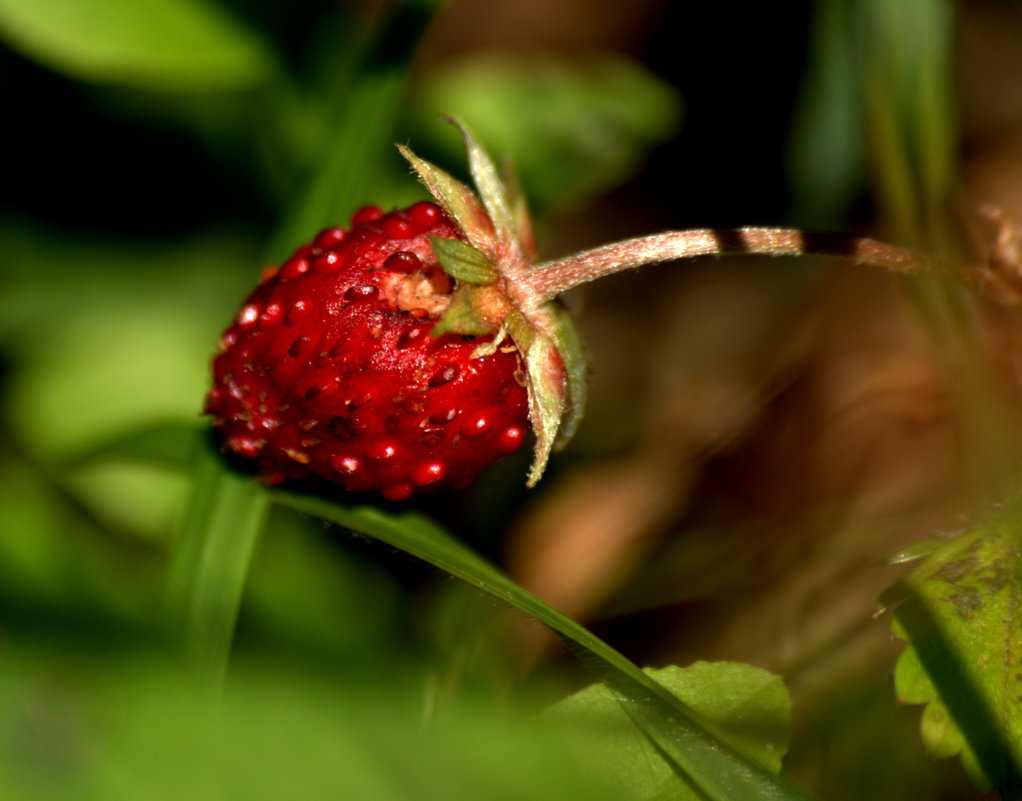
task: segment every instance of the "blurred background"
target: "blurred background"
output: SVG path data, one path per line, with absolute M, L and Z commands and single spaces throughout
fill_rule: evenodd
M 601 797 L 601 783 L 520 720 L 591 678 L 540 629 L 403 555 L 278 508 L 257 553 L 241 614 L 224 715 L 193 695 L 167 658 L 157 622 L 167 551 L 191 486 L 187 469 L 79 456 L 134 429 L 169 422 L 197 426 L 214 344 L 262 268 L 362 205 L 404 205 L 424 195 L 393 147 L 396 141 L 461 175 L 461 142 L 438 113 L 461 116 L 494 154 L 513 154 L 537 220 L 542 255 L 551 258 L 623 237 L 670 228 L 775 224 L 867 234 L 966 263 L 984 258 L 996 233 L 976 210 L 991 203 L 1022 221 L 1022 7 L 1013 0 L 820 0 L 780 4 L 567 0 L 252 3 L 248 0 L 0 0 L 0 82 L 7 109 L 0 239 L 0 787 L 8 798 L 309 797 L 497 797 Z M 577 437 L 534 491 L 524 490 L 527 452 L 494 466 L 470 489 L 412 503 L 644 666 L 736 659 L 781 673 L 793 694 L 795 727 L 786 770 L 823 799 L 974 798 L 954 761 L 927 759 L 917 734 L 919 709 L 897 705 L 890 675 L 901 647 L 875 613 L 878 595 L 902 573 L 882 560 L 909 545 L 965 526 L 1011 487 L 1019 466 L 1020 334 L 1016 309 L 937 282 L 915 281 L 819 259 L 727 258 L 652 267 L 568 293 L 594 363 L 590 411 Z

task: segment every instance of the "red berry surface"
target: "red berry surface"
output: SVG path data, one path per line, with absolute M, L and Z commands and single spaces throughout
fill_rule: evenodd
M 453 281 L 442 271 L 427 237 L 462 238 L 438 206 L 425 202 L 387 213 L 370 206 L 354 214 L 351 229 L 329 228 L 295 251 L 277 270 L 268 271 L 224 334 L 213 364 L 214 382 L 205 404 L 228 449 L 253 460 L 270 483 L 319 476 L 353 491 L 377 490 L 390 500 L 401 500 L 420 490 L 469 484 L 478 471 L 500 456 L 516 450 L 529 428 L 528 402 L 518 350 L 506 343 L 487 355 L 472 357 L 477 348 L 491 339 L 450 333 L 435 337 L 429 333 L 450 302 Z

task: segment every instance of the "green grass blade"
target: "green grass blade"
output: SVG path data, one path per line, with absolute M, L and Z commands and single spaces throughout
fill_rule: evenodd
M 194 462 L 199 448 L 206 446 L 207 430 L 203 426 L 185 423 L 161 423 L 129 431 L 96 444 L 69 460 L 72 465 L 110 459 L 140 461 L 177 468 L 190 468 Z
M 196 468 L 193 494 L 173 546 L 165 591 L 165 612 L 171 626 L 180 637 L 186 657 L 200 679 L 215 689 L 221 687 L 225 677 L 233 634 L 250 562 L 265 523 L 269 502 L 268 493 L 254 479 L 233 472 L 209 447 L 200 455 Z
M 751 760 L 775 773 L 779 771 L 783 754 L 787 751 L 791 725 L 791 698 L 780 677 L 746 664 L 725 662 L 698 662 L 686 668 L 674 666 L 645 671 L 698 714 L 730 746 Z M 701 801 L 706 797 L 681 776 L 635 724 L 610 689 L 602 683 L 595 683 L 573 694 L 548 709 L 544 717 L 566 726 L 571 747 L 610 771 L 609 779 L 619 796 L 633 798 L 670 798 L 676 801 Z
M 386 158 L 399 160 L 394 148 L 394 133 L 397 121 L 407 102 L 407 66 L 420 37 L 440 2 L 436 0 L 406 0 L 373 34 L 362 59 L 358 60 L 342 103 L 334 112 L 336 122 L 329 147 L 317 162 L 316 168 L 299 200 L 283 219 L 271 242 L 267 256 L 272 261 L 283 259 L 299 243 L 308 239 L 324 227 L 341 223 L 359 206 L 372 202 L 374 178 Z
M 523 589 L 428 519 L 413 513 L 396 516 L 370 506 L 349 507 L 321 498 L 276 490 L 271 496 L 280 504 L 371 536 L 425 561 L 465 581 L 544 622 L 564 638 L 571 648 L 613 691 L 633 721 L 680 774 L 705 797 L 717 801 L 793 801 L 808 797 L 781 779 L 745 759 L 712 734 L 697 720 L 692 711 L 646 673 L 583 627 Z

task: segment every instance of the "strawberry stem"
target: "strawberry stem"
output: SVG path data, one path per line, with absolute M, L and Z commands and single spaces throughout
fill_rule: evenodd
M 822 255 L 847 259 L 856 263 L 872 265 L 915 276 L 960 274 L 960 270 L 950 265 L 918 254 L 908 249 L 857 236 L 837 234 L 811 234 L 798 229 L 767 227 L 746 227 L 732 230 L 696 229 L 673 231 L 621 241 L 537 265 L 523 277 L 531 289 L 534 302 L 543 303 L 571 288 L 607 275 L 645 265 L 704 256 L 751 255 L 789 256 Z

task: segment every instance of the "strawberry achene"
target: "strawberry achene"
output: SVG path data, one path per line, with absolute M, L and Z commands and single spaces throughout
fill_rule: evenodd
M 317 475 L 353 491 L 379 490 L 387 499 L 401 500 L 420 490 L 467 485 L 484 466 L 521 446 L 529 426 L 527 392 L 518 379 L 522 364 L 515 348 L 496 347 L 481 355 L 477 349 L 504 335 L 472 336 L 452 332 L 432 337 L 431 330 L 450 304 L 453 282 L 440 267 L 428 237 L 456 239 L 462 235 L 437 205 L 424 201 L 389 213 L 371 205 L 354 214 L 350 229 L 328 228 L 297 249 L 277 270 L 267 271 L 223 336 L 213 365 L 214 383 L 205 404 L 228 449 L 254 461 L 270 484 Z

